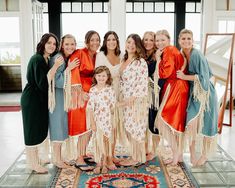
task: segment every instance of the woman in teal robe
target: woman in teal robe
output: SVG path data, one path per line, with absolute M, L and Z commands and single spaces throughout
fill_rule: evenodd
M 186 127 L 186 135 L 189 139 L 191 158 L 191 163 L 195 166 L 203 165 L 206 162 L 208 155 L 215 151 L 216 151 L 217 142 L 216 137 L 218 130 L 218 114 L 217 95 L 214 86 L 210 80 L 213 76 L 210 68 L 208 63 L 206 59 L 199 50 L 193 48 L 193 34 L 191 30 L 184 29 L 180 32 L 179 39 L 179 43 L 186 58 L 188 63 L 188 71 L 189 75 L 185 75 L 182 71 L 177 71 L 177 77 L 184 80 L 188 80 L 190 85 L 190 94 L 188 102 L 187 114 Z M 195 148 L 195 144 L 199 139 L 202 143 L 197 145 L 202 146 L 201 148 L 202 150 L 200 158 L 196 161 Z
M 65 168 L 70 167 L 64 163 L 65 157 L 68 159 L 67 155 L 66 157 L 62 155 L 62 145 L 68 138 L 68 116 L 67 112 L 64 107 L 64 88 L 66 77 L 65 71 L 69 71 L 78 66 L 78 60 L 76 59 L 67 66 L 69 57 L 73 53 L 76 48 L 76 42 L 75 37 L 69 34 L 62 37 L 60 47 L 61 45 L 60 52 L 51 58 L 49 62 L 49 67 L 53 67 L 56 62 L 62 60 L 63 64 L 58 68 L 54 76 L 55 77 L 51 77 L 50 70 L 48 74 L 49 90 L 49 123 L 50 139 L 52 143 L 52 159 L 53 164 L 60 168 Z M 65 155 L 68 151 L 66 147 Z
M 27 161 L 29 168 L 30 168 L 38 173 L 47 173 L 47 169 L 40 165 L 39 156 L 39 147 L 45 144 L 48 132 L 48 87 L 47 74 L 49 70 L 48 61 L 50 56 L 57 51 L 58 47 L 58 40 L 56 36 L 52 33 L 48 33 L 43 35 L 40 41 L 37 45 L 37 50 L 36 54 L 32 56 L 28 64 L 27 71 L 27 83 L 22 93 L 21 100 L 22 117 L 23 121 L 24 139 L 26 147 L 26 153 Z M 54 73 L 60 64 L 56 64 L 52 69 Z

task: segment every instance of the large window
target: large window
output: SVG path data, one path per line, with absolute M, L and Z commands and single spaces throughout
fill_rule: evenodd
M 126 7 L 126 34 L 128 35 L 132 33 L 136 33 L 140 35 L 140 37 L 142 37 L 145 31 L 151 31 L 155 32 L 159 30 L 166 29 L 169 33 L 171 37 L 172 44 L 173 44 L 174 38 L 174 14 L 175 12 L 174 7 L 174 3 L 172 2 L 152 2 L 148 1 L 150 2 L 127 2 Z
M 194 47 L 200 49 L 201 33 L 201 3 L 191 2 L 187 2 L 186 5 L 186 10 L 185 23 L 185 27 L 188 29 L 192 30 L 194 37 L 193 35 L 194 41 Z
M 62 35 L 68 34 L 69 33 L 75 36 L 77 43 L 78 48 L 83 47 L 84 47 L 84 43 L 85 37 L 86 32 L 90 30 L 94 30 L 98 32 L 100 34 L 101 38 L 102 39 L 104 35 L 108 30 L 108 3 L 106 2 L 76 2 L 70 3 L 72 2 L 68 2 L 66 3 L 62 3 Z
M 0 17 L 0 25 L 2 26 L 0 30 L 0 64 L 20 64 L 20 48 L 19 29 L 19 18 L 17 17 Z

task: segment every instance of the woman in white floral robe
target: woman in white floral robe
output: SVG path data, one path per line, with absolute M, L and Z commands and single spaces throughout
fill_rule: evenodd
M 148 122 L 148 106 L 147 102 L 148 90 L 148 69 L 146 61 L 143 59 L 144 55 L 144 48 L 140 37 L 136 34 L 132 34 L 128 36 L 126 43 L 126 51 L 123 62 L 120 69 L 121 76 L 120 83 L 120 88 L 121 100 L 120 105 L 122 113 L 120 117 L 124 127 L 129 146 L 129 153 L 131 157 L 129 160 L 122 161 L 120 164 L 126 166 L 136 165 L 137 164 L 146 162 L 145 141 L 146 133 Z

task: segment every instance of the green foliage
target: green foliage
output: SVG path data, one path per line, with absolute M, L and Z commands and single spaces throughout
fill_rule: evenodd
M 19 55 L 15 55 L 11 54 L 8 52 L 6 52 L 6 55 L 1 58 L 3 59 L 0 59 L 0 64 L 20 64 L 20 56 Z

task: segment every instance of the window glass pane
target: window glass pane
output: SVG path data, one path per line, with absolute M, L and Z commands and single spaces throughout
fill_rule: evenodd
M 81 3 L 76 3 L 78 2 L 74 3 L 76 2 L 72 3 L 72 12 L 81 12 Z
M 193 33 L 194 42 L 194 46 L 199 49 L 200 49 L 201 33 L 201 14 L 197 13 L 186 13 L 186 17 L 185 24 L 186 28 L 191 30 Z M 192 21 L 193 19 L 193 23 Z
M 155 3 L 155 11 L 158 12 L 164 12 L 164 3 Z
M 98 3 L 93 3 L 93 11 L 96 12 L 102 12 L 102 3 L 100 2 L 96 2 Z
M 165 11 L 168 12 L 174 12 L 174 3 L 165 3 Z
M 0 11 L 6 11 L 6 1 L 4 0 L 0 0 Z
M 1 27 L 0 32 L 0 64 L 19 64 L 20 62 L 20 48 L 19 29 L 19 18 L 17 17 L 0 17 L 0 25 L 4 25 L 4 27 Z
M 71 3 L 62 3 L 62 12 L 71 12 Z
M 132 3 L 128 2 L 126 4 L 126 12 L 132 12 L 133 11 L 132 8 Z
M 92 4 L 90 3 L 83 3 L 83 12 L 92 12 Z
M 227 32 L 230 33 L 234 33 L 235 31 L 235 21 L 228 21 L 227 28 Z
M 171 37 L 171 41 L 174 41 L 174 13 L 164 13 L 166 14 L 158 13 L 151 14 L 135 13 L 127 13 L 126 16 L 126 34 L 127 36 L 132 33 L 138 33 L 142 39 L 144 32 L 148 31 L 152 31 L 155 32 L 164 28 L 164 29 L 168 30 L 169 33 Z M 153 24 L 153 20 L 156 20 L 157 24 Z M 139 24 L 139 23 L 141 23 L 141 28 Z M 137 24 L 136 21 L 136 20 L 138 20 Z M 171 42 L 172 44 L 174 43 L 172 42 Z M 166 21 L 167 19 L 167 23 Z
M 201 11 L 201 3 L 196 3 L 196 12 L 200 13 Z
M 108 3 L 106 2 L 104 2 L 104 12 L 108 12 Z
M 8 10 L 9 11 L 19 11 L 19 0 L 8 0 L 7 3 L 8 8 L 7 6 Z
M 43 3 L 43 12 L 48 12 L 48 3 Z
M 143 3 L 134 3 L 134 12 L 143 12 Z
M 43 16 L 43 33 L 48 33 L 49 32 L 49 28 L 48 17 L 48 13 L 44 13 Z
M 227 0 L 216 0 L 216 10 L 226 10 L 227 8 Z M 231 2 L 231 1 L 230 0 L 230 2 Z
M 153 3 L 148 3 L 150 2 L 146 3 L 145 1 L 144 6 L 144 12 L 153 12 L 154 8 L 153 4 L 154 5 Z
M 218 23 L 218 29 L 219 33 L 226 33 L 227 24 L 226 21 L 222 20 L 221 19 Z
M 93 13 L 89 14 L 79 13 L 63 13 L 62 16 L 62 35 L 68 34 L 69 33 L 75 36 L 75 37 L 77 41 L 77 47 L 80 48 L 84 47 L 85 36 L 86 32 L 90 30 L 94 30 L 98 32 L 100 35 L 101 39 L 102 39 L 104 35 L 108 30 L 108 13 Z M 71 22 L 74 23 L 79 23 L 77 24 L 71 24 Z
M 231 0 L 233 1 L 230 1 L 230 9 L 234 11 L 235 9 L 235 0 Z
M 195 3 L 186 3 L 186 12 L 195 12 Z

